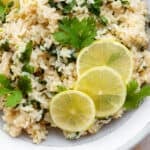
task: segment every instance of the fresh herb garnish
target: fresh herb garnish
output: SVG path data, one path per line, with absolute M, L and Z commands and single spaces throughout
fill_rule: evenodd
M 61 10 L 63 14 L 67 14 L 70 13 L 73 8 L 76 4 L 76 1 L 74 0 L 71 1 L 66 3 L 65 1 L 59 2 L 60 3 L 53 1 L 55 0 L 49 0 L 48 3 L 49 3 L 51 7 L 55 7 L 57 10 Z
M 25 48 L 25 50 L 22 54 L 20 60 L 22 63 L 29 63 L 32 52 L 33 48 L 33 44 L 31 40 L 30 42 L 28 42 Z
M 34 67 L 28 64 L 25 64 L 22 69 L 22 71 L 27 72 L 31 74 L 35 73 L 34 72 Z
M 129 0 L 120 0 L 123 5 L 129 5 L 130 4 Z
M 26 75 L 22 76 L 21 76 L 18 81 L 18 86 L 20 90 L 21 90 L 24 95 L 26 95 L 30 92 L 32 91 L 32 87 L 30 78 Z
M 76 1 L 74 0 L 71 1 L 71 2 L 67 4 L 64 2 L 63 9 L 63 13 L 66 14 L 70 13 L 75 5 L 76 5 Z
M 32 41 L 29 41 L 26 45 L 25 49 L 21 56 L 20 60 L 23 64 L 24 62 L 24 65 L 22 69 L 22 71 L 27 72 L 32 74 L 33 72 L 34 74 L 34 67 L 30 65 L 29 64 L 32 52 L 33 48 L 33 44 Z
M 104 16 L 100 16 L 100 22 L 105 26 L 109 25 L 108 24 L 108 19 Z
M 68 90 L 67 89 L 66 87 L 62 85 L 58 85 L 57 88 L 58 93 Z
M 20 103 L 22 99 L 22 95 L 21 91 L 15 89 L 11 87 L 11 83 L 10 81 L 5 75 L 1 74 L 0 75 L 0 96 L 5 96 L 6 98 L 5 106 L 8 107 L 14 107 Z
M 0 48 L 0 50 L 5 51 L 9 51 L 10 50 L 9 41 L 7 39 L 5 42 L 1 43 Z
M 150 96 L 150 85 L 146 85 L 141 88 L 139 86 L 137 82 L 138 81 L 133 80 L 128 84 L 127 89 L 127 96 L 126 101 L 124 105 L 125 109 L 128 110 L 132 110 L 138 108 L 139 106 L 143 101 L 145 97 Z
M 0 75 L 0 87 L 9 88 L 11 88 L 11 82 L 10 81 L 5 75 L 1 74 Z
M 9 12 L 14 3 L 13 1 L 8 2 L 7 5 L 4 5 L 2 1 L 0 0 L 0 19 L 2 22 L 3 24 L 5 22 L 6 18 L 6 16 Z
M 79 50 L 89 45 L 93 42 L 96 35 L 96 23 L 94 18 L 85 18 L 81 20 L 81 21 L 76 18 L 69 18 L 65 17 L 64 19 L 59 22 L 59 29 L 58 31 L 54 33 L 54 37 L 56 41 L 57 41 L 64 46 L 71 46 L 71 47 L 76 49 Z
M 88 8 L 90 12 L 97 16 L 101 15 L 100 14 L 100 6 L 102 6 L 103 2 L 103 0 L 94 0 L 94 2 L 93 3 L 88 5 Z
M 14 107 L 18 104 L 19 104 L 22 98 L 22 94 L 21 91 L 18 90 L 14 90 L 10 92 L 7 97 L 6 100 L 5 106 L 8 107 Z

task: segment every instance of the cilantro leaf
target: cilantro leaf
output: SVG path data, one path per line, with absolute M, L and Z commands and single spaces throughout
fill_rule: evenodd
M 109 25 L 108 24 L 108 19 L 104 16 L 100 16 L 100 22 L 105 26 Z
M 9 45 L 9 41 L 7 40 L 3 43 L 1 43 L 0 48 L 0 50 L 5 51 L 9 51 L 10 49 Z
M 9 12 L 14 3 L 13 1 L 8 2 L 7 5 L 4 5 L 2 1 L 0 0 L 0 20 L 3 22 L 5 22 L 6 18 L 6 16 Z
M 68 90 L 67 89 L 66 87 L 62 85 L 58 85 L 57 88 L 58 93 Z
M 18 90 L 13 89 L 11 86 L 10 81 L 5 75 L 1 74 L 0 75 L 0 96 L 5 96 L 6 98 L 5 106 L 8 107 L 14 107 L 18 104 L 19 104 L 22 98 L 22 92 Z
M 0 90 L 0 96 L 3 96 L 11 92 L 11 90 L 6 88 L 1 87 Z
M 33 45 L 32 41 L 29 41 L 26 45 L 25 50 L 22 54 L 20 60 L 21 62 L 25 63 L 29 63 L 30 59 L 32 53 Z
M 21 102 L 22 98 L 22 94 L 21 91 L 17 90 L 13 90 L 15 91 L 12 91 L 10 95 L 6 98 L 5 106 L 8 107 L 14 107 Z
M 56 8 L 58 10 L 62 11 L 63 14 L 67 14 L 70 13 L 73 8 L 76 4 L 76 1 L 74 0 L 71 1 L 66 3 L 65 1 L 59 2 L 53 0 L 49 0 L 48 2 L 50 6 Z
M 94 3 L 93 3 L 89 5 L 88 6 L 89 11 L 97 16 L 101 15 L 100 14 L 100 6 L 102 6 L 103 2 L 103 0 L 94 0 Z
M 73 0 L 71 2 L 67 4 L 65 3 L 63 6 L 63 13 L 66 14 L 70 13 L 73 8 L 76 4 L 76 2 L 77 1 Z
M 125 106 L 126 110 L 130 110 L 138 108 L 139 106 L 143 101 L 145 97 L 150 96 L 150 85 L 146 85 L 140 89 L 139 90 L 139 86 L 137 82 L 137 81 L 134 80 L 130 82 L 127 87 L 127 96 L 126 101 L 124 105 L 124 108 Z
M 25 64 L 22 69 L 22 71 L 27 72 L 31 74 L 34 73 L 34 67 L 28 64 Z
M 94 19 L 95 18 L 85 18 L 80 21 L 76 18 L 70 18 L 66 17 L 61 20 L 59 24 L 59 29 L 58 31 L 54 33 L 54 37 L 56 41 L 57 41 L 64 46 L 71 46 L 71 47 L 76 49 L 79 50 L 89 45 L 93 42 L 96 35 L 96 23 Z
M 8 88 L 12 87 L 11 86 L 10 80 L 5 76 L 6 75 L 0 74 L 0 87 Z
M 22 76 L 21 76 L 18 81 L 18 86 L 20 90 L 21 90 L 24 95 L 26 95 L 30 92 L 32 91 L 32 87 L 30 78 L 26 75 Z
M 129 0 L 120 0 L 123 5 L 129 5 L 130 4 Z

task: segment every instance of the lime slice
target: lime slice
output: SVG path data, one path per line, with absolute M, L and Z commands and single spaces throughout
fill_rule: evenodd
M 122 80 L 120 75 L 114 70 L 108 67 L 96 67 L 92 69 L 91 69 L 82 75 L 77 82 L 76 87 L 76 89 L 83 92 L 88 94 L 93 100 L 95 104 L 96 108 L 96 116 L 99 117 L 107 117 L 112 115 L 118 111 L 123 105 L 125 101 L 126 95 L 126 88 L 123 81 Z
M 78 76 L 82 75 L 85 72 L 90 69 L 94 67 L 101 66 L 108 66 L 114 69 L 122 76 L 123 79 L 127 84 L 130 80 L 132 75 L 133 65 L 132 56 L 128 49 L 123 45 L 113 40 L 108 40 L 104 39 L 106 40 L 102 40 L 94 42 L 92 45 L 82 50 L 78 57 L 77 62 L 77 70 Z
M 19 0 L 2 0 L 2 2 L 5 6 L 6 5 L 11 2 L 13 2 L 13 6 L 18 8 L 19 6 Z
M 55 96 L 52 100 L 50 104 L 50 111 L 53 122 L 57 125 L 56 126 L 64 130 L 72 132 L 82 131 L 87 130 L 92 123 L 93 123 L 95 116 L 95 107 L 93 101 L 90 97 L 83 93 L 78 91 L 73 91 L 73 90 L 71 91 L 66 91 L 59 94 Z

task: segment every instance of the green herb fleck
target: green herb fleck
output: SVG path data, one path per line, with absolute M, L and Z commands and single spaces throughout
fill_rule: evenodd
M 5 75 L 1 74 L 0 75 L 0 87 L 9 88 L 11 87 L 11 82 L 10 81 Z
M 25 48 L 25 50 L 22 54 L 20 60 L 21 62 L 25 63 L 29 63 L 32 52 L 33 46 L 33 44 L 31 40 L 30 42 L 28 42 Z
M 73 0 L 71 2 L 67 4 L 65 3 L 63 7 L 63 13 L 66 14 L 70 13 L 73 8 L 76 4 L 76 2 L 77 1 Z
M 65 46 L 71 46 L 71 47 L 76 49 L 79 50 L 89 45 L 93 42 L 96 35 L 96 23 L 94 19 L 95 18 L 84 18 L 84 19 L 80 21 L 76 18 L 68 18 L 66 17 L 61 20 L 59 24 L 59 29 L 58 31 L 54 33 L 54 37 L 56 41 L 57 41 L 61 44 Z
M 97 16 L 101 15 L 100 14 L 100 6 L 102 6 L 103 2 L 103 0 L 94 0 L 94 3 L 93 3 L 89 5 L 88 6 L 89 11 Z
M 8 107 L 14 107 L 20 103 L 22 98 L 22 94 L 21 91 L 17 90 L 13 90 L 15 91 L 11 91 L 10 95 L 9 93 L 6 99 L 5 106 Z
M 127 89 L 127 96 L 126 101 L 124 105 L 125 109 L 128 110 L 132 110 L 138 108 L 139 106 L 143 101 L 145 97 L 150 96 L 150 85 L 146 85 L 141 88 L 139 86 L 137 82 L 138 81 L 133 80 L 128 84 Z
M 3 43 L 1 43 L 0 48 L 0 50 L 5 51 L 9 51 L 10 49 L 9 45 L 9 41 L 7 40 Z
M 32 91 L 32 87 L 30 78 L 26 75 L 22 76 L 21 76 L 18 81 L 18 86 L 20 90 L 21 90 L 24 95 L 26 95 L 30 92 Z
M 35 73 L 34 72 L 34 67 L 28 64 L 25 64 L 22 69 L 22 71 L 27 72 L 31 74 Z
M 0 87 L 0 96 L 3 96 L 11 92 L 11 90 L 3 87 Z
M 67 14 L 70 13 L 73 8 L 76 4 L 76 2 L 77 1 L 73 0 L 67 3 L 65 1 L 59 2 L 60 3 L 53 1 L 55 0 L 49 0 L 48 3 L 49 3 L 51 7 L 55 7 L 57 10 L 61 10 L 63 14 Z
M 130 4 L 129 0 L 120 0 L 123 5 L 129 5 Z
M 67 89 L 66 87 L 62 85 L 58 85 L 57 88 L 58 93 L 68 90 Z
M 22 95 L 21 91 L 17 90 L 15 90 L 15 89 L 11 87 L 11 83 L 10 81 L 5 75 L 1 74 L 0 75 L 0 96 L 5 96 L 6 98 L 5 106 L 8 107 L 14 107 L 18 104 L 19 104 L 22 99 Z
M 104 16 L 100 16 L 100 22 L 105 26 L 109 25 L 108 24 L 108 19 Z
M 4 5 L 2 1 L 0 0 L 0 20 L 4 23 L 6 19 L 6 16 L 9 12 L 14 3 L 13 1 L 8 2 L 7 5 Z

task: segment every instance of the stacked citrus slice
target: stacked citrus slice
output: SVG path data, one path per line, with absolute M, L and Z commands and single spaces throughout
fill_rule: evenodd
M 78 79 L 76 83 L 75 90 L 73 91 L 67 91 L 59 94 L 54 97 L 50 105 L 50 110 L 52 118 L 56 126 L 64 130 L 74 132 L 79 131 L 83 131 L 89 128 L 89 127 L 93 122 L 95 117 L 102 118 L 108 117 L 113 115 L 122 108 L 125 101 L 126 95 L 126 84 L 130 81 L 132 74 L 133 67 L 132 56 L 127 48 L 121 44 L 113 40 L 102 40 L 94 43 L 90 46 L 82 50 L 78 57 L 77 62 L 77 67 Z

